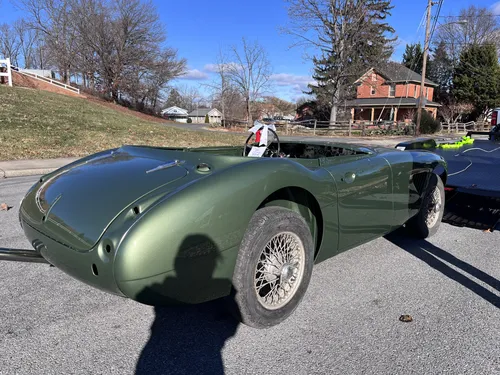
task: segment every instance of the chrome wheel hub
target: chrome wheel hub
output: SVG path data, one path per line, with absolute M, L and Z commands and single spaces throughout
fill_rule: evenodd
M 442 198 L 439 190 L 436 186 L 429 197 L 429 201 L 427 213 L 426 223 L 428 227 L 433 227 L 437 223 L 442 206 Z
M 281 270 L 281 278 L 285 283 L 289 282 L 292 278 L 294 274 L 295 268 L 293 265 L 289 264 L 284 264 Z
M 292 299 L 301 283 L 304 272 L 305 251 L 301 240 L 296 234 L 289 232 L 283 232 L 276 235 L 270 240 L 262 251 L 255 269 L 254 286 L 258 301 L 264 308 L 272 310 L 277 309 L 285 305 Z

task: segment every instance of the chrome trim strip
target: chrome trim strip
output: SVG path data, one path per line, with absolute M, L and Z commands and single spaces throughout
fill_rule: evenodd
M 163 164 L 162 164 L 152 169 L 146 171 L 146 173 L 149 173 L 177 166 L 185 163 L 185 161 L 175 160 L 167 163 Z

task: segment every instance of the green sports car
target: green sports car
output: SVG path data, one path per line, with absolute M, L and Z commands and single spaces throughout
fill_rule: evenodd
M 444 184 L 447 177 L 446 164 L 441 157 L 431 152 L 366 147 L 320 141 L 315 142 L 281 141 L 273 130 L 264 125 L 258 132 L 252 132 L 243 147 L 168 148 L 140 146 L 125 146 L 88 156 L 42 177 L 26 194 L 20 207 L 19 216 L 22 229 L 34 248 L 33 255 L 13 251 L 0 253 L 2 259 L 16 260 L 39 257 L 77 279 L 99 289 L 149 305 L 194 304 L 221 298 L 240 321 L 251 326 L 261 328 L 278 324 L 292 314 L 308 288 L 314 264 L 405 226 L 409 233 L 424 239 L 438 230 L 444 209 Z

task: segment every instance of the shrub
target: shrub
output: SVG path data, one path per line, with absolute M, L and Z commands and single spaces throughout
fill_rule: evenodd
M 209 123 L 209 117 L 207 113 L 205 116 L 205 123 Z
M 190 118 L 188 118 L 187 121 L 187 123 L 192 123 L 192 119 Z
M 432 117 L 432 115 L 424 109 L 422 109 L 420 125 L 420 133 L 423 134 L 431 134 L 435 133 L 440 130 L 440 123 Z M 417 113 L 415 113 L 413 120 L 414 124 L 416 124 L 417 120 Z

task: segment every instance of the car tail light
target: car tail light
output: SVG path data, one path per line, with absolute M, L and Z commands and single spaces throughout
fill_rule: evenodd
M 497 125 L 497 119 L 498 113 L 497 111 L 493 111 L 492 114 L 491 121 L 491 125 L 493 126 Z

